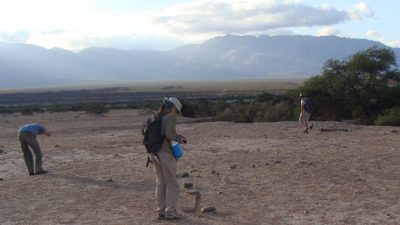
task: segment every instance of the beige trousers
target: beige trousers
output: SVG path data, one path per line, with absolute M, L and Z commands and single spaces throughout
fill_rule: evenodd
M 42 165 L 42 155 L 40 146 L 37 140 L 35 135 L 29 134 L 21 133 L 18 135 L 24 157 L 25 162 L 28 170 L 30 173 L 37 172 L 39 172 L 43 170 Z M 32 149 L 35 155 L 35 164 L 34 166 L 33 157 L 30 148 Z M 35 171 L 34 170 L 35 167 Z
M 178 181 L 176 177 L 176 161 L 172 155 L 171 151 L 168 146 L 164 145 L 157 153 L 158 157 L 156 160 L 154 155 L 150 157 L 152 162 L 156 178 L 156 211 L 160 213 L 164 212 L 168 213 L 176 210 L 178 200 L 180 191 Z
M 310 113 L 309 113 L 305 111 L 302 113 L 300 113 L 299 119 L 299 123 L 303 125 L 305 128 L 305 130 L 307 130 L 309 126 L 309 123 Z

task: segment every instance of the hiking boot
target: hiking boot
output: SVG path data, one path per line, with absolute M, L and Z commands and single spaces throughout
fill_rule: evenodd
M 312 123 L 309 125 L 309 129 L 312 129 L 313 128 L 313 124 Z
M 165 213 L 165 219 L 171 219 L 171 220 L 175 219 L 179 219 L 183 216 L 179 214 L 175 211 L 177 210 L 174 211 L 168 212 Z
M 29 172 L 29 176 L 31 176 L 36 175 L 32 172 Z
M 165 213 L 163 212 L 158 212 L 157 215 L 157 219 L 160 220 L 165 219 Z
M 40 170 L 42 171 L 36 172 L 36 175 L 43 175 L 48 173 L 48 171 L 44 170 Z

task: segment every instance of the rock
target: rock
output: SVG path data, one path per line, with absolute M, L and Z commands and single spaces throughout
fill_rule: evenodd
M 391 130 L 391 133 L 399 133 L 399 131 L 397 130 Z
M 0 154 L 4 154 L 6 152 L 4 150 L 0 149 Z
M 212 169 L 211 174 L 214 174 L 218 176 L 221 174 L 215 170 L 213 170 Z
M 189 177 L 189 173 L 185 172 L 184 173 L 178 174 L 175 176 L 178 178 L 184 178 Z
M 389 219 L 392 219 L 390 220 L 397 218 L 395 216 L 389 213 L 387 214 L 385 215 L 387 215 Z
M 278 160 L 273 163 L 278 164 L 283 163 L 279 160 Z
M 0 181 L 3 181 L 5 179 L 1 178 L 0 177 Z
M 57 144 L 53 146 L 56 148 L 58 148 L 60 146 Z
M 184 183 L 184 188 L 191 189 L 193 187 L 193 183 Z
M 264 164 L 267 166 L 269 166 L 269 163 Z
M 256 168 L 256 165 L 254 164 L 251 166 L 254 168 Z
M 106 182 L 113 182 L 113 179 L 111 178 L 106 180 L 108 181 Z
M 229 184 L 234 183 L 234 179 L 232 177 L 228 176 L 224 176 L 223 179 L 223 180 L 225 184 Z
M 210 206 L 206 207 L 201 208 L 201 212 L 203 213 L 216 212 L 216 207 Z
M 238 167 L 236 166 L 238 165 L 234 164 L 229 167 L 232 169 L 236 169 Z

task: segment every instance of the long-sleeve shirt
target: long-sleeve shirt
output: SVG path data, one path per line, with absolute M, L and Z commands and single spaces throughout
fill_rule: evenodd
M 33 135 L 41 134 L 47 131 L 45 127 L 41 125 L 36 123 L 31 123 L 33 124 L 27 124 L 22 126 L 19 130 L 20 135 L 22 133 L 34 134 Z

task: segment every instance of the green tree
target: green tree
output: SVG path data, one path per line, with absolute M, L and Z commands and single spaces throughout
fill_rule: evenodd
M 304 83 L 297 91 L 302 92 L 312 97 L 317 112 L 314 114 L 320 117 L 332 117 L 329 119 L 357 118 L 362 120 L 363 122 L 371 124 L 381 111 L 390 106 L 389 99 L 393 88 L 398 86 L 399 76 L 394 53 L 389 49 L 375 46 L 359 52 L 343 60 L 329 60 L 324 64 L 322 75 L 313 77 Z M 391 87 L 390 83 L 394 83 Z

